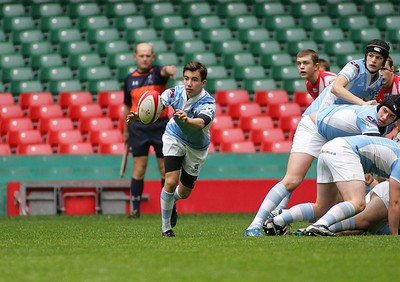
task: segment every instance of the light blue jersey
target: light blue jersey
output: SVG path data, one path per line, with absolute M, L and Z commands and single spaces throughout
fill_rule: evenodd
M 190 99 L 188 99 L 184 85 L 179 85 L 172 88 L 165 90 L 161 95 L 164 106 L 171 106 L 175 111 L 179 109 L 184 110 L 189 118 L 197 118 L 200 114 L 210 116 L 211 122 L 201 130 L 196 130 L 184 123 L 178 118 L 175 117 L 171 118 L 166 127 L 166 133 L 176 138 L 191 148 L 199 150 L 206 150 L 210 143 L 210 135 L 209 130 L 215 116 L 216 108 L 216 104 L 215 100 L 208 92 L 203 89 L 201 93 Z
M 382 87 L 382 78 L 380 74 L 378 79 L 372 82 L 372 76 L 365 66 L 365 59 L 360 59 L 348 62 L 345 66 L 338 74 L 346 77 L 348 81 L 346 87 L 351 93 L 360 98 L 366 101 L 372 100 L 379 92 Z M 307 115 L 320 109 L 332 104 L 350 104 L 349 102 L 334 95 L 331 91 L 333 83 L 330 83 L 321 93 L 305 111 L 303 115 Z
M 366 105 L 362 106 L 356 105 L 331 105 L 321 109 L 317 113 L 316 121 L 318 133 L 328 140 L 331 140 L 337 137 L 342 137 L 363 134 L 380 134 L 378 123 L 378 116 L 377 105 Z
M 351 147 L 356 154 L 360 156 L 361 163 L 365 173 L 374 173 L 380 176 L 387 178 L 391 177 L 400 183 L 400 148 L 398 144 L 390 139 L 382 137 L 369 136 L 363 135 L 356 135 L 358 136 L 345 137 L 343 138 Z

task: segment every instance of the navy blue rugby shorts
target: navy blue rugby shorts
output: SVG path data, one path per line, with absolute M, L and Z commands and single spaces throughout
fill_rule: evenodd
M 147 156 L 149 151 L 150 146 L 153 146 L 156 154 L 157 158 L 163 158 L 162 149 L 162 136 L 164 132 L 169 119 L 166 117 L 160 119 L 153 124 L 144 124 L 139 121 L 134 121 L 130 123 L 129 132 L 129 145 L 131 149 L 132 155 L 135 157 L 143 156 Z

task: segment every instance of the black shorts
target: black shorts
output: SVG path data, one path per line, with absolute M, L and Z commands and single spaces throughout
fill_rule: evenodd
M 169 119 L 166 117 L 158 120 L 155 124 L 144 124 L 139 121 L 134 121 L 130 123 L 129 132 L 129 145 L 131 149 L 132 154 L 134 157 L 143 156 L 147 156 L 149 151 L 150 146 L 154 146 L 153 147 L 158 158 L 163 157 L 162 150 L 162 136 L 164 132 Z

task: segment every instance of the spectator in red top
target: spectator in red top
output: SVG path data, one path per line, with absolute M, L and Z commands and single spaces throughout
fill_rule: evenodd
M 318 63 L 319 61 L 319 70 L 330 72 L 330 65 L 328 61 L 324 59 L 320 58 L 319 57 Z
M 300 51 L 297 55 L 297 67 L 301 78 L 306 78 L 306 88 L 308 93 L 315 99 L 317 98 L 324 88 L 330 84 L 336 77 L 336 74 L 326 71 L 320 70 L 318 54 L 313 50 L 309 49 L 305 49 Z
M 382 76 L 382 80 L 383 84 L 382 88 L 378 94 L 376 99 L 379 104 L 385 97 L 392 95 L 400 95 L 400 76 L 396 75 L 392 58 L 389 56 L 384 67 L 380 71 L 380 75 Z M 397 143 L 400 138 L 399 130 L 400 122 L 396 122 L 394 126 L 393 131 L 386 136 L 393 138 Z
M 389 56 L 384 67 L 380 70 L 380 74 L 381 74 L 383 82 L 383 85 L 381 90 L 378 94 L 376 99 L 379 104 L 386 96 L 393 95 L 399 95 L 400 93 L 400 76 L 396 75 L 392 58 Z

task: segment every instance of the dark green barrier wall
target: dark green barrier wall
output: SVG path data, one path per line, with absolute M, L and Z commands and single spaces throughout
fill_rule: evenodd
M 121 160 L 121 156 L 117 155 L 56 155 L 34 156 L 25 156 L 9 155 L 11 156 L 0 156 L 0 215 L 6 215 L 6 189 L 8 181 L 49 180 L 110 180 L 119 179 L 119 171 Z M 288 156 L 287 154 L 233 154 L 211 153 L 200 175 L 200 179 L 250 179 L 279 178 L 283 177 L 285 172 Z M 146 179 L 159 179 L 159 175 L 154 155 L 150 157 Z M 129 159 L 124 179 L 130 179 L 132 168 L 132 158 Z M 316 178 L 316 169 L 315 162 L 311 169 L 307 175 L 307 178 Z

